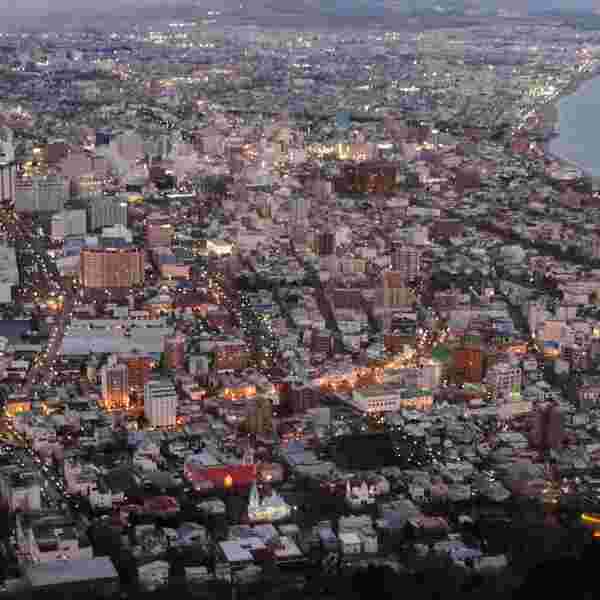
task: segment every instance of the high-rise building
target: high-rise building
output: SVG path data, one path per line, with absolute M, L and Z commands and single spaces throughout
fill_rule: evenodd
M 186 339 L 184 335 L 180 333 L 176 333 L 175 335 L 166 337 L 164 343 L 164 349 L 166 361 L 166 365 L 168 369 L 178 370 L 183 368 L 185 364 L 185 347 Z
M 15 211 L 20 212 L 34 213 L 37 212 L 54 212 L 63 210 L 65 201 L 67 199 L 69 191 L 68 181 L 63 177 L 56 175 L 34 175 L 18 177 L 15 186 Z
M 142 284 L 144 280 L 144 250 L 127 246 L 126 248 L 86 248 L 81 251 L 80 274 L 82 284 L 84 288 L 93 289 L 114 289 L 129 288 L 133 286 Z
M 170 246 L 175 232 L 172 224 L 168 215 L 159 213 L 149 215 L 146 220 L 145 235 L 146 245 L 150 248 Z
M 14 200 L 15 196 L 17 175 L 17 168 L 15 163 L 0 163 L 0 202 L 8 202 Z
M 399 273 L 406 283 L 414 280 L 419 276 L 421 257 L 419 249 L 417 247 L 409 245 L 402 245 L 395 248 L 391 256 L 392 262 L 392 270 Z
M 265 434 L 273 431 L 273 423 L 272 419 L 273 415 L 272 404 L 271 399 L 265 396 L 257 396 L 248 400 L 246 407 L 247 413 L 246 422 L 246 426 L 249 432 L 259 435 Z
M 317 235 L 316 242 L 316 253 L 321 257 L 325 257 L 330 256 L 334 254 L 336 245 L 335 232 L 328 230 L 327 231 L 323 231 Z
M 117 361 L 126 367 L 128 376 L 128 387 L 130 396 L 142 397 L 144 392 L 146 383 L 150 381 L 154 362 L 153 358 L 148 354 L 138 353 L 140 352 L 133 352 L 119 355 Z
M 382 276 L 383 282 L 383 299 L 384 307 L 388 308 L 397 307 L 404 307 L 409 306 L 412 302 L 413 297 L 407 286 L 404 276 L 399 271 L 384 271 Z
M 86 211 L 82 209 L 70 210 L 62 211 L 52 216 L 51 223 L 51 237 L 56 240 L 61 240 L 66 237 L 75 236 L 85 236 L 87 223 L 86 220 Z
M 92 200 L 88 206 L 88 215 L 90 232 L 110 226 L 119 225 L 127 225 L 127 202 L 119 198 L 102 196 Z
M 102 393 L 102 398 L 104 407 L 110 410 L 117 409 L 115 410 L 127 409 L 129 406 L 129 397 L 128 370 L 126 365 L 116 363 L 115 357 L 111 357 L 108 364 L 103 367 L 101 371 Z
M 311 207 L 311 202 L 309 197 L 299 195 L 297 196 L 292 196 L 289 201 L 289 207 L 293 222 L 304 222 L 308 219 Z
M 172 382 L 168 380 L 153 380 L 146 383 L 144 394 L 144 411 L 146 419 L 151 427 L 171 427 L 176 425 L 178 400 L 176 389 Z

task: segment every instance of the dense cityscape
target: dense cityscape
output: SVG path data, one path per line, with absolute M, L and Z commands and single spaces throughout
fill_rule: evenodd
M 518 598 L 547 585 L 579 597 L 592 594 L 600 533 L 600 182 L 577 166 L 550 153 L 549 142 L 560 133 L 557 102 L 599 73 L 600 30 L 552 17 L 475 19 L 469 24 L 387 30 L 383 25 L 308 31 L 224 22 L 214 10 L 190 20 L 103 31 L 90 27 L 61 31 L 5 32 L 0 43 L 0 597 L 161 597 L 171 592 L 194 598 L 357 598 L 409 594 L 414 598 Z

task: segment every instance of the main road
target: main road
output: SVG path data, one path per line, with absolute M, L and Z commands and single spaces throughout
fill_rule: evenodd
M 48 344 L 45 350 L 36 357 L 21 388 L 21 393 L 26 397 L 30 397 L 33 386 L 40 381 L 44 384 L 49 384 L 52 380 L 52 366 L 60 352 L 67 324 L 70 319 L 75 301 L 75 294 L 70 280 L 62 278 L 54 261 L 49 254 L 49 242 L 47 238 L 36 232 L 37 223 L 16 214 L 11 210 L 7 210 L 1 216 L 1 222 L 5 229 L 8 240 L 14 244 L 18 260 L 22 264 L 23 255 L 28 251 L 33 255 L 36 272 L 41 280 L 41 289 L 48 294 L 52 289 L 61 301 L 54 315 L 55 319 L 50 330 Z M 27 274 L 22 272 L 21 277 L 22 282 L 26 281 Z M 37 301 L 44 301 L 43 297 L 34 296 Z
M 42 384 L 47 385 L 51 383 L 53 374 L 51 369 L 54 362 L 60 353 L 66 328 L 71 316 L 74 304 L 74 295 L 70 286 L 65 286 L 62 307 L 56 315 L 55 320 L 49 336 L 48 346 L 44 352 L 39 356 L 30 370 L 25 381 L 21 392 L 26 396 L 30 395 L 34 384 L 35 384 L 41 379 Z

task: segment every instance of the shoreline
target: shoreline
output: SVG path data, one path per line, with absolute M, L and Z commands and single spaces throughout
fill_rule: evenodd
M 560 113 L 558 105 L 562 99 L 575 94 L 584 83 L 600 76 L 600 65 L 589 71 L 575 77 L 558 94 L 535 110 L 540 116 L 546 128 L 555 129 L 558 124 L 559 129 L 557 134 L 548 136 L 544 141 L 542 145 L 545 156 L 566 166 L 575 168 L 582 173 L 583 177 L 592 178 L 598 178 L 576 162 L 551 151 L 550 145 L 555 138 L 560 136 Z

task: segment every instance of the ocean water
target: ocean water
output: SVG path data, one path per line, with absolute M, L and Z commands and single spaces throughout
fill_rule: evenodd
M 551 140 L 549 147 L 551 153 L 559 157 L 572 162 L 594 176 L 600 176 L 600 77 L 595 77 L 581 84 L 574 94 L 561 98 L 558 103 L 559 123 L 559 135 Z

